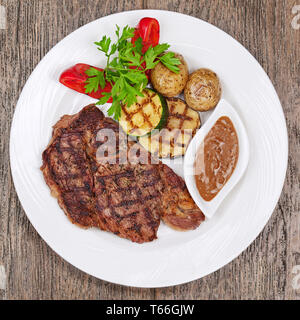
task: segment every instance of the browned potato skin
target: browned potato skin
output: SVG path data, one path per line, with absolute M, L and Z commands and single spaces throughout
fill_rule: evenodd
M 183 90 L 187 82 L 188 78 L 188 67 L 182 55 L 175 53 L 176 58 L 180 59 L 181 63 L 178 67 L 180 70 L 178 74 L 173 72 L 166 67 L 160 62 L 152 69 L 150 77 L 151 82 L 155 90 L 167 97 L 173 97 L 179 95 Z
M 211 69 L 202 68 L 197 70 L 190 75 L 184 91 L 185 100 L 189 107 L 197 111 L 206 111 L 211 109 L 215 107 L 219 101 L 221 97 L 221 91 L 222 93 L 220 82 L 218 76 Z

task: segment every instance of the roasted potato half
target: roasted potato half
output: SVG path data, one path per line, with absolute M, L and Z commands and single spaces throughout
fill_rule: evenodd
M 160 158 L 172 158 L 184 155 L 185 152 L 192 138 L 201 124 L 200 118 L 198 113 L 187 106 L 187 105 L 181 98 L 167 98 L 168 112 L 168 116 L 166 126 L 165 128 L 158 132 L 150 135 L 144 136 L 139 138 L 139 143 L 147 150 L 151 153 Z
M 183 90 L 187 82 L 188 78 L 188 67 L 182 55 L 175 53 L 175 57 L 179 59 L 182 62 L 178 66 L 180 70 L 178 74 L 170 70 L 160 62 L 151 70 L 150 80 L 155 90 L 162 94 L 164 96 L 169 97 L 173 97 L 179 95 Z
M 203 68 L 197 70 L 190 75 L 185 88 L 184 93 L 185 100 L 188 106 L 198 111 L 206 111 L 211 109 L 215 107 L 219 101 L 221 97 L 221 87 L 219 79 L 215 72 L 209 69 Z

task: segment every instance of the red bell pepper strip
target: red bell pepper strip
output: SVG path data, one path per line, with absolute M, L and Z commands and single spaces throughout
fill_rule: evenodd
M 68 69 L 64 71 L 61 75 L 58 81 L 67 87 L 76 91 L 80 93 L 86 94 L 96 99 L 100 99 L 104 95 L 101 93 L 106 92 L 110 92 L 112 87 L 110 83 L 106 81 L 106 84 L 104 88 L 99 87 L 99 88 L 96 92 L 94 91 L 90 93 L 87 94 L 85 91 L 86 80 L 90 77 L 84 72 L 91 67 L 90 65 L 86 64 L 79 63 Z M 103 69 L 96 67 L 92 67 L 100 71 L 103 71 Z M 112 98 L 111 97 L 108 101 L 108 102 L 112 102 Z
M 142 53 L 144 54 L 152 44 L 152 47 L 156 46 L 159 42 L 160 33 L 160 29 L 159 22 L 154 18 L 152 18 L 146 17 L 141 19 L 138 25 L 135 29 L 135 33 L 133 38 L 131 39 L 131 43 L 135 44 L 135 42 L 138 38 L 142 38 Z M 150 74 L 151 70 L 146 70 L 146 75 L 149 81 L 150 77 Z M 145 62 L 142 64 L 143 68 L 147 67 Z
M 135 30 L 135 34 L 131 41 L 134 44 L 136 40 L 140 37 L 141 37 L 143 41 L 142 42 L 143 46 L 142 49 L 142 53 L 145 53 L 152 44 L 152 47 L 156 46 L 159 42 L 160 33 L 160 29 L 159 22 L 154 18 L 153 18 L 146 17 L 141 19 L 138 25 Z

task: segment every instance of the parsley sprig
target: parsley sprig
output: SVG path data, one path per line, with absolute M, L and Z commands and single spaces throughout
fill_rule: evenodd
M 142 91 L 147 87 L 148 80 L 145 71 L 152 69 L 160 62 L 173 72 L 178 73 L 179 69 L 178 65 L 182 63 L 175 57 L 173 52 L 164 52 L 171 46 L 167 43 L 159 44 L 154 47 L 150 46 L 146 52 L 142 55 L 142 37 L 136 40 L 134 45 L 128 40 L 134 37 L 134 33 L 135 29 L 125 26 L 122 31 L 117 24 L 116 29 L 117 42 L 112 43 L 111 37 L 103 36 L 101 40 L 95 43 L 99 50 L 104 53 L 107 59 L 107 63 L 104 71 L 100 71 L 92 67 L 85 72 L 89 77 L 86 82 L 85 88 L 87 93 L 98 90 L 99 86 L 103 89 L 107 80 L 112 86 L 111 92 L 102 92 L 103 97 L 96 103 L 103 106 L 112 96 L 113 102 L 107 113 L 118 121 L 121 113 L 121 106 L 126 104 L 128 108 L 137 101 L 137 96 L 143 97 Z

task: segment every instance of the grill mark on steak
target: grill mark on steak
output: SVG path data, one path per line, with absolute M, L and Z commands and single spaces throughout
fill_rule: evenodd
M 110 231 L 113 232 L 120 231 L 119 236 L 125 237 L 137 242 L 146 241 L 151 241 L 157 237 L 156 234 L 160 220 L 160 215 L 155 213 L 155 209 L 151 215 L 152 224 L 148 224 L 148 221 L 142 208 L 147 207 L 152 208 L 153 204 L 149 203 L 149 201 L 141 196 L 142 192 L 137 182 L 141 178 L 140 172 L 146 171 L 142 167 L 146 165 L 137 165 L 125 164 L 127 165 L 99 166 L 96 181 L 101 181 L 96 184 L 96 194 L 99 201 L 103 195 L 103 190 L 106 190 L 109 195 L 104 197 L 104 199 L 108 199 L 106 204 L 107 206 L 103 211 L 110 227 Z M 157 198 L 155 205 L 159 208 L 159 198 Z M 116 170 L 120 170 L 121 167 L 123 172 L 115 172 Z M 159 176 L 158 172 L 156 171 L 157 176 Z M 111 197 L 113 193 L 114 198 Z
M 85 154 L 82 150 L 78 149 L 76 154 L 73 148 L 69 155 L 69 159 L 62 151 L 60 146 L 63 141 L 64 135 L 58 137 L 53 145 L 53 148 L 48 149 L 43 155 L 46 163 L 50 169 L 48 172 L 48 177 L 50 185 L 56 185 L 53 189 L 54 193 L 62 195 L 59 198 L 59 204 L 64 210 L 71 221 L 83 227 L 93 226 L 95 223 L 96 216 L 93 209 L 94 197 L 92 192 L 93 184 L 93 178 L 89 171 L 88 163 Z M 46 170 L 44 174 L 48 171 Z
M 133 171 L 127 171 L 125 172 L 124 172 L 108 175 L 101 176 L 99 179 L 103 179 L 101 180 L 108 178 L 108 179 L 113 178 L 129 177 L 133 177 Z
M 188 193 L 184 182 L 169 168 L 161 163 L 155 164 L 141 164 L 135 154 L 132 158 L 128 150 L 138 145 L 133 141 L 127 141 L 125 133 L 119 130 L 119 125 L 114 120 L 104 117 L 102 112 L 94 105 L 89 105 L 73 116 L 63 116 L 54 127 L 52 138 L 47 148 L 43 153 L 43 164 L 41 168 L 46 182 L 50 188 L 53 196 L 57 197 L 59 204 L 71 222 L 83 227 L 97 227 L 103 230 L 111 232 L 121 237 L 140 243 L 151 241 L 157 238 L 157 231 L 161 218 L 172 227 L 185 230 L 196 228 L 205 217 L 196 206 Z M 110 129 L 117 134 L 117 141 L 116 164 L 105 164 L 97 161 L 97 148 L 108 140 L 97 133 L 102 129 Z M 144 156 L 152 158 L 146 150 L 141 149 Z M 124 159 L 130 160 L 126 163 L 122 163 Z
M 125 200 L 114 206 L 112 207 L 117 208 L 124 207 L 129 208 L 127 207 L 132 206 L 136 204 L 141 202 L 141 200 L 139 199 L 135 199 L 137 200 Z
M 147 182 L 143 183 L 142 187 L 143 185 L 143 189 L 144 188 L 155 185 L 157 183 L 160 181 L 160 178 L 156 178 L 158 179 L 154 179 Z

